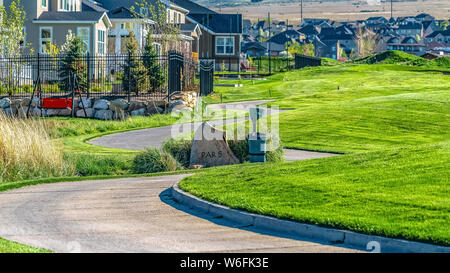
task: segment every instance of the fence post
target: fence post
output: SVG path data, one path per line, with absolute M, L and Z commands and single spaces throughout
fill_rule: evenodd
M 128 85 L 127 87 L 128 91 L 127 89 L 128 95 L 128 101 L 130 104 L 131 98 L 131 72 L 130 67 L 129 65 L 127 74 L 128 80 Z M 128 51 L 128 59 L 129 57 L 128 61 L 131 63 L 132 59 L 131 61 L 131 51 Z
M 87 88 L 87 98 L 91 97 L 90 96 L 90 79 L 91 75 L 90 66 L 90 55 L 88 51 L 85 56 L 86 57 L 87 71 L 87 80 L 86 78 L 87 82 L 86 84 Z

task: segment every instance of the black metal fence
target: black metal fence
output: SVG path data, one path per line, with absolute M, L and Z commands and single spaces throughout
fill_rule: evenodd
M 296 54 L 295 57 L 295 69 L 299 69 L 304 67 L 315 66 L 321 66 L 321 58 L 308 56 Z
M 91 55 L 87 54 L 81 57 L 76 57 L 69 55 L 61 55 L 53 56 L 40 54 L 31 56 L 0 58 L 0 97 L 30 97 L 38 87 L 42 97 L 60 97 L 70 93 L 68 86 L 70 75 L 76 74 L 80 84 L 81 93 L 85 96 L 95 98 L 128 98 L 163 99 L 168 98 L 168 87 L 174 85 L 173 81 L 177 81 L 182 84 L 176 85 L 177 91 L 194 90 L 195 73 L 198 65 L 193 61 L 176 52 L 169 52 L 168 55 L 159 56 L 155 57 L 126 55 Z M 175 58 L 180 61 L 177 65 L 181 68 L 175 76 L 168 73 L 174 69 L 170 68 L 169 58 Z
M 260 56 L 258 57 L 251 57 L 251 61 L 248 69 L 243 69 L 245 70 L 255 72 L 259 74 L 263 74 L 279 72 L 285 72 L 294 69 L 294 58 L 284 57 L 276 57 Z
M 214 80 L 214 67 L 215 63 L 214 60 L 208 59 L 201 59 L 199 60 L 200 82 L 200 95 L 205 96 L 209 95 L 213 92 Z

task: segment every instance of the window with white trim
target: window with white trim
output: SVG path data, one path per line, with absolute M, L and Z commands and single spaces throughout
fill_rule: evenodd
M 216 37 L 215 53 L 218 55 L 234 55 L 235 51 L 235 37 Z
M 90 48 L 90 28 L 88 27 L 78 27 L 77 30 L 77 37 L 79 37 L 83 42 L 85 46 L 85 53 L 89 52 Z
M 60 0 L 60 10 L 63 11 L 77 11 L 77 0 Z
M 51 27 L 41 27 L 40 30 L 40 39 L 39 45 L 40 43 L 40 48 L 39 52 L 42 53 L 46 53 L 49 49 L 50 45 L 52 41 L 53 32 L 53 28 Z
M 106 50 L 105 43 L 105 30 L 98 30 L 98 46 L 97 50 L 98 54 L 104 55 L 106 53 L 105 50 Z
M 41 0 L 41 3 L 42 7 L 47 7 L 47 0 Z

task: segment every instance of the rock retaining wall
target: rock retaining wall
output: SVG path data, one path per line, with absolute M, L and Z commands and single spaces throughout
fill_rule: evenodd
M 74 104 L 75 108 L 74 111 L 76 117 L 85 118 L 92 118 L 104 120 L 120 120 L 132 116 L 147 116 L 155 114 L 159 114 L 184 111 L 191 111 L 196 103 L 198 92 L 185 92 L 181 94 L 172 96 L 170 103 L 164 100 L 157 101 L 151 100 L 132 100 L 129 102 L 124 99 L 116 99 L 112 100 L 100 99 L 82 98 L 82 104 L 79 99 L 75 99 Z M 30 98 L 16 99 L 4 98 L 0 100 L 0 110 L 7 116 L 13 116 L 25 118 L 27 114 L 30 102 Z M 40 101 L 36 97 L 31 104 L 29 112 L 29 117 L 72 116 L 72 109 L 46 109 L 40 108 Z

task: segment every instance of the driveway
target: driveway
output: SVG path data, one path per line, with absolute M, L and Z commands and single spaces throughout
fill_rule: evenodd
M 352 252 L 357 251 L 335 245 L 328 245 L 295 238 L 286 238 L 261 230 L 256 230 L 251 227 L 240 227 L 230 222 L 212 218 L 208 215 L 200 214 L 176 203 L 170 198 L 169 189 L 173 184 L 182 179 L 186 175 L 175 175 L 173 176 L 117 179 L 97 181 L 71 182 L 38 185 L 0 193 L 0 237 L 14 241 L 59 252 Z
M 182 127 L 179 125 L 171 125 L 168 126 L 137 130 L 109 135 L 90 140 L 88 143 L 99 146 L 113 148 L 117 148 L 133 150 L 143 150 L 150 147 L 160 148 L 165 141 L 177 135 L 175 128 Z M 293 161 L 324 157 L 335 156 L 336 154 L 289 149 L 285 149 L 286 159 L 288 161 Z M 234 107 L 243 110 L 262 104 L 269 102 L 271 100 L 259 100 L 257 101 L 251 101 L 221 104 L 208 105 L 208 108 L 219 109 L 223 109 L 226 107 Z M 214 126 L 219 126 L 243 121 L 247 119 L 245 118 L 210 121 L 208 122 Z M 192 131 L 202 123 L 198 122 L 195 123 L 181 125 L 184 129 L 188 128 Z M 273 110 L 269 113 L 273 114 L 277 114 L 286 110 Z M 181 133 L 187 133 L 185 131 Z

